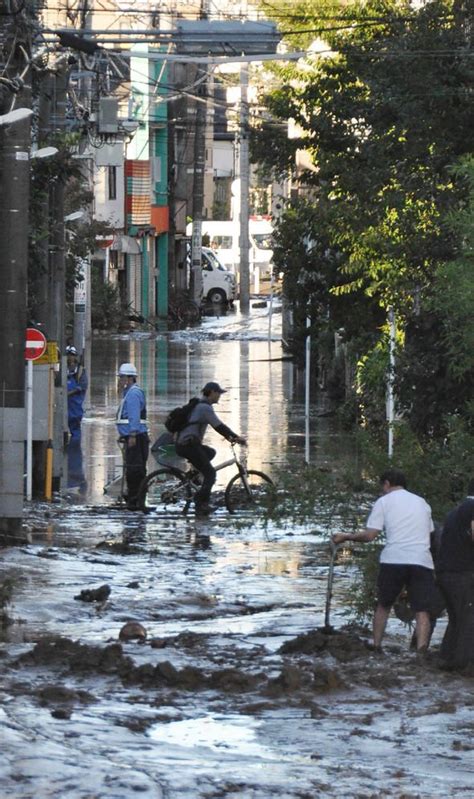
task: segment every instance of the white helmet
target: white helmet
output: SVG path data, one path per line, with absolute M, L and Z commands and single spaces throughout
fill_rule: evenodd
M 137 369 L 133 364 L 129 363 L 123 363 L 120 367 L 118 372 L 118 376 L 130 376 L 137 377 Z

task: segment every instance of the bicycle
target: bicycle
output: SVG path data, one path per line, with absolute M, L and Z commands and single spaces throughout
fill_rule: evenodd
M 145 511 L 153 509 L 164 511 L 172 509 L 186 515 L 195 493 L 199 489 L 202 477 L 196 469 L 190 468 L 187 472 L 172 466 L 164 466 L 149 474 L 142 482 L 139 492 L 139 504 Z M 230 514 L 243 510 L 261 507 L 266 507 L 270 495 L 275 489 L 273 481 L 263 472 L 247 469 L 245 464 L 239 459 L 235 451 L 235 445 L 231 442 L 233 457 L 215 466 L 216 472 L 233 465 L 237 465 L 237 472 L 229 481 L 225 489 L 224 498 L 225 505 Z
M 198 303 L 184 295 L 176 294 L 173 298 L 169 297 L 168 310 L 169 316 L 171 320 L 179 323 L 188 325 L 197 323 L 201 317 L 201 309 Z

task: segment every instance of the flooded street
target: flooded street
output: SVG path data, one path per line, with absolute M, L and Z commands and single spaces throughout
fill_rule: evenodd
M 354 568 L 343 553 L 336 562 L 331 619 L 335 632 L 323 631 L 329 562 L 328 536 L 333 530 L 323 509 L 310 526 L 262 524 L 258 518 L 230 516 L 221 499 L 233 469 L 219 471 L 215 492 L 220 507 L 209 519 L 129 512 L 114 507 L 121 461 L 113 419 L 117 403 L 116 371 L 123 360 L 135 362 L 146 397 L 152 439 L 160 434 L 167 411 L 195 395 L 212 378 L 228 390 L 216 410 L 223 421 L 248 439 L 248 465 L 276 478 L 279 466 L 291 456 L 304 462 L 303 381 L 280 347 L 280 314 L 273 314 L 270 338 L 267 309 L 254 309 L 249 320 L 236 313 L 206 320 L 195 330 L 93 339 L 90 407 L 83 422 L 82 449 L 72 453 L 68 494 L 55 505 L 33 504 L 25 518 L 31 544 L 1 552 L 0 568 L 14 583 L 13 601 L 7 610 L 13 621 L 1 646 L 2 795 L 24 799 L 176 799 L 314 799 L 318 797 L 473 797 L 474 706 L 471 680 L 437 670 L 434 655 L 421 663 L 409 649 L 410 632 L 397 620 L 390 620 L 385 656 L 377 656 L 364 645 L 371 635 L 364 629 L 347 626 L 345 598 Z M 329 466 L 349 445 L 317 404 L 312 408 L 312 459 Z M 217 449 L 216 462 L 229 458 L 229 445 L 212 431 L 206 439 Z M 131 641 L 119 637 L 124 624 L 137 621 L 145 630 Z M 434 650 L 444 630 L 444 619 L 435 630 Z M 82 592 L 104 588 L 95 598 Z

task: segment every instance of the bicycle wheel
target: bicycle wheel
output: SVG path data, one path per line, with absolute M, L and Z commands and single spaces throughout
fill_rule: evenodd
M 172 510 L 176 512 L 186 513 L 190 502 L 192 492 L 190 483 L 186 478 L 183 473 L 176 469 L 168 468 L 164 468 L 151 473 L 145 478 L 140 487 L 139 496 L 139 505 L 145 509 L 150 508 L 155 508 L 159 511 L 167 511 Z
M 260 508 L 263 509 L 267 506 L 270 498 L 274 490 L 274 483 L 268 476 L 261 472 L 250 470 L 246 474 L 248 489 L 241 474 L 235 475 L 229 482 L 225 491 L 225 503 L 227 508 L 230 513 L 234 513 L 243 510 L 248 510 Z
M 186 324 L 191 324 L 199 321 L 201 314 L 198 304 L 189 299 L 183 299 L 179 301 L 177 308 L 177 314 L 180 321 Z

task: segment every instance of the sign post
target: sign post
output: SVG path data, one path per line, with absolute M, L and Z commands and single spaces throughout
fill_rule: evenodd
M 26 447 L 26 497 L 29 502 L 32 498 L 32 451 L 33 429 L 33 361 L 41 357 L 46 350 L 47 344 L 46 338 L 42 332 L 33 328 L 28 328 L 26 332 L 25 353 L 25 359 L 27 363 L 26 396 L 27 424 Z

